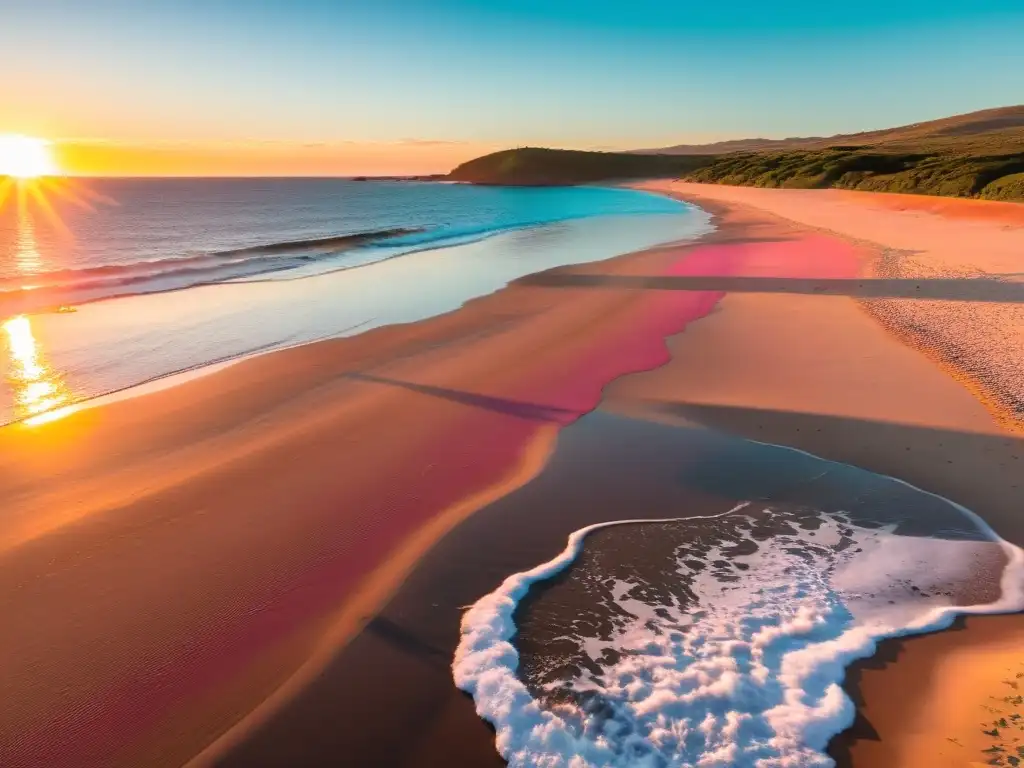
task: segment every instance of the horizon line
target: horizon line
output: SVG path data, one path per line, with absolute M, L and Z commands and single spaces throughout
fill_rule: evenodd
M 255 174 L 216 175 L 194 174 L 166 175 L 96 174 L 51 174 L 34 178 L 59 179 L 80 179 L 84 180 L 99 179 L 152 180 L 190 179 L 201 180 L 258 179 L 335 179 L 344 180 L 367 179 L 407 179 L 433 177 L 447 177 L 449 172 L 442 173 L 370 174 L 352 174 L 348 175 L 328 174 L 317 175 L 301 174 L 296 175 L 288 174 Z M 16 177 L 0 175 L 0 181 Z

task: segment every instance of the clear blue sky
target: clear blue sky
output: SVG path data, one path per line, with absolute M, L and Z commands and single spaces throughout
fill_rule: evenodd
M 1024 102 L 1024 0 L 863 0 L 859 2 L 710 0 L 688 3 L 677 0 L 333 0 L 0 0 L 0 47 L 5 64 L 0 86 L 0 129 L 119 141 L 269 140 L 290 142 L 427 140 L 592 147 L 628 147 L 732 137 L 825 134 L 889 126 L 992 106 Z

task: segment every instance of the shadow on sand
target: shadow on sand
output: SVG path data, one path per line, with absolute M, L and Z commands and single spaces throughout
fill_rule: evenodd
M 560 407 L 491 396 L 470 392 L 388 378 L 361 372 L 345 373 L 345 378 L 370 383 L 388 385 L 470 406 L 484 409 L 518 418 L 536 421 L 553 422 L 563 422 L 579 415 L 578 411 Z
M 586 524 L 630 517 L 673 517 L 719 512 L 752 493 L 794 496 L 820 479 L 814 460 L 781 449 L 756 445 L 748 439 L 799 448 L 817 456 L 892 475 L 956 501 L 982 514 L 1007 540 L 1024 543 L 1020 470 L 1024 442 L 1014 437 L 964 433 L 850 418 L 670 401 L 618 401 L 633 418 L 624 418 L 599 409 L 561 432 L 555 453 L 539 476 L 465 520 L 428 552 L 391 599 L 356 637 L 342 648 L 311 685 L 215 763 L 225 768 L 269 768 L 280 765 L 384 765 L 402 768 L 500 768 L 504 763 L 495 751 L 493 730 L 476 715 L 472 700 L 453 686 L 449 665 L 459 638 L 461 611 L 510 575 L 550 559 L 564 547 L 567 535 Z M 399 386 L 459 403 L 528 418 L 558 418 L 562 409 L 359 373 L 350 378 L 384 385 Z M 874 726 L 862 715 L 850 730 L 834 739 L 829 752 L 843 765 L 848 763 L 849 747 L 855 740 L 879 738 Z M 896 659 L 904 640 L 882 642 L 875 657 L 850 668 L 845 686 L 857 701 L 860 670 Z
M 538 287 L 700 291 L 844 296 L 858 298 L 892 298 L 1002 303 L 1024 303 L 1024 283 L 1004 281 L 986 278 L 945 279 L 803 279 L 772 277 L 696 276 L 643 276 L 545 272 L 524 278 L 520 284 Z

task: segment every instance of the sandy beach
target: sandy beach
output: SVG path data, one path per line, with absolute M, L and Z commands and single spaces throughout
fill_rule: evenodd
M 700 243 L 674 245 L 527 278 L 442 317 L 264 355 L 169 389 L 78 412 L 47 424 L 0 427 L 0 487 L 7 523 L 0 539 L 0 604 L 19 620 L 0 637 L 0 658 L 16 660 L 0 691 L 22 705 L 0 717 L 0 763 L 6 766 L 263 765 L 500 765 L 492 732 L 450 680 L 460 611 L 509 575 L 553 557 L 574 529 L 603 520 L 717 511 L 729 497 L 698 482 L 721 433 L 795 448 L 909 482 L 976 510 L 1005 540 L 1024 545 L 1015 368 L 1000 361 L 998 345 L 1018 343 L 1013 257 L 1023 250 L 1018 206 L 882 196 L 651 183 L 643 188 L 689 199 L 716 214 L 718 231 Z M 1014 616 L 971 619 L 961 629 L 892 644 L 849 675 L 860 713 L 854 736 L 832 749 L 838 760 L 860 766 L 934 766 L 986 761 L 987 697 L 998 695 L 1023 623 Z M 677 487 L 675 460 L 693 462 L 690 483 Z M 939 298 L 917 299 L 916 285 Z
M 258 720 L 313 673 L 371 614 L 423 551 L 442 533 L 478 507 L 528 479 L 542 464 L 556 429 L 597 405 L 602 386 L 620 374 L 659 365 L 667 359 L 663 339 L 712 308 L 715 295 L 669 295 L 653 302 L 629 291 L 592 293 L 566 303 L 557 291 L 514 287 L 434 320 L 259 357 L 171 389 L 85 411 L 39 426 L 15 425 L 0 430 L 1 482 L 8 524 L 0 542 L 4 608 L 21 619 L 0 641 L 0 656 L 18 660 L 17 671 L 4 679 L 4 696 L 23 704 L 0 724 L 0 748 L 4 765 L 180 765 L 250 716 Z M 689 270 L 670 247 L 607 264 L 616 273 Z
M 1019 472 L 1024 450 L 1009 399 L 996 390 L 1012 382 L 989 374 L 994 358 L 1017 359 L 1001 342 L 1024 329 L 1017 305 L 985 302 L 985 279 L 961 283 L 959 302 L 859 298 L 888 290 L 821 296 L 799 284 L 783 294 L 729 293 L 715 314 L 669 342 L 673 361 L 659 370 L 622 379 L 607 391 L 607 408 L 652 418 L 693 420 L 758 440 L 801 448 L 815 454 L 900 478 L 954 500 L 980 513 L 1009 542 L 1024 543 L 1019 511 L 1024 494 Z M 1015 677 L 1022 617 L 971 618 L 957 630 L 883 644 L 876 658 L 896 663 L 867 664 L 850 672 L 862 715 L 852 733 L 861 739 L 840 738 L 834 755 L 843 763 L 856 765 L 949 766 L 989 762 L 996 739 L 989 736 L 992 700 L 1013 692 L 1001 681 Z M 861 275 L 884 280 L 876 265 L 895 249 L 913 250 L 915 264 L 926 265 L 930 274 L 999 275 L 1024 244 L 1020 207 L 971 201 L 824 191 L 788 191 L 678 184 L 648 185 L 699 203 L 729 219 L 753 222 L 763 236 L 799 237 L 809 231 L 827 230 L 861 244 Z M 944 346 L 950 334 L 967 334 L 982 325 L 990 325 L 1000 339 L 968 337 L 958 343 L 972 352 L 953 365 Z M 906 317 L 916 320 L 915 332 L 899 326 Z M 923 270 L 913 280 L 926 282 Z

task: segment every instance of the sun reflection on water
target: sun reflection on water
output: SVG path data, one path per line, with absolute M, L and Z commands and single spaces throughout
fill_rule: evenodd
M 14 247 L 14 265 L 21 274 L 31 275 L 42 271 L 43 265 L 35 235 L 35 230 L 31 215 L 28 211 L 18 210 L 17 235 Z
M 21 279 L 20 289 L 32 290 L 37 277 L 66 265 L 52 254 L 42 254 L 37 241 L 37 224 L 49 225 L 45 231 L 73 244 L 73 235 L 61 216 L 63 204 L 89 211 L 95 210 L 93 203 L 116 204 L 113 200 L 63 176 L 47 141 L 38 138 L 22 136 L 0 136 L 0 211 L 11 225 L 12 239 L 0 245 L 0 255 Z M 27 425 L 32 426 L 55 420 L 77 410 L 64 375 L 50 365 L 28 315 L 18 314 L 0 322 L 0 373 L 6 382 L 9 400 L 0 404 L 0 411 L 10 407 L 15 418 Z
M 40 423 L 58 418 L 55 414 L 69 404 L 71 396 L 62 376 L 49 366 L 33 331 L 30 318 L 24 315 L 18 315 L 5 321 L 2 326 L 5 336 L 7 372 L 6 378 L 13 395 L 13 406 L 16 417 L 30 423 Z

